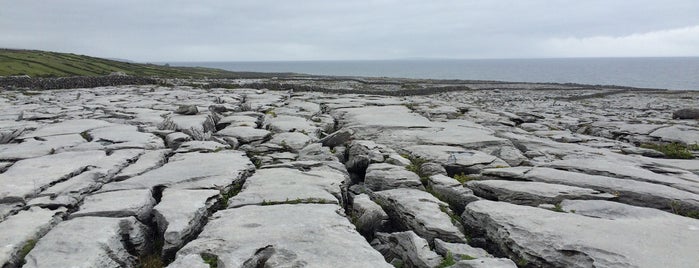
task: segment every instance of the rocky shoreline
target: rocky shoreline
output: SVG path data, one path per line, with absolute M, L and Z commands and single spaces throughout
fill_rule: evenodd
M 699 93 L 558 84 L 371 79 L 311 79 L 306 77 L 210 80 L 169 80 L 159 85 L 124 85 L 42 91 L 0 91 L 0 264 L 4 267 L 356 267 L 693 267 L 699 260 L 699 145 L 699 121 L 691 116 L 699 100 Z

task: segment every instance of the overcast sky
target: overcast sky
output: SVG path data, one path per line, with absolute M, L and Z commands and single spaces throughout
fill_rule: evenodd
M 511 58 L 661 56 L 699 56 L 699 0 L 410 0 L 344 1 L 324 0 L 236 0 L 232 1 L 192 0 L 0 0 L 0 47 L 36 49 L 83 54 L 148 62 L 184 61 L 320 60 L 430 58 Z

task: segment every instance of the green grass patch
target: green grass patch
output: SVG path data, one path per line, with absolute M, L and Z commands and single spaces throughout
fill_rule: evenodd
M 220 203 L 220 207 L 223 209 L 227 208 L 229 199 L 237 195 L 242 189 L 242 183 L 236 183 L 231 186 L 227 191 L 221 191 L 220 197 L 219 199 Z
M 426 186 L 428 177 L 422 170 L 422 164 L 427 163 L 428 161 L 419 157 L 415 157 L 408 155 L 404 155 L 404 157 L 410 160 L 411 164 L 405 167 L 408 170 L 416 174 L 420 177 L 421 182 Z
M 122 72 L 128 75 L 167 78 L 238 78 L 242 74 L 218 69 L 198 67 L 172 67 L 167 65 L 145 64 L 120 61 L 81 55 L 34 50 L 0 49 L 0 76 L 7 76 L 28 75 L 32 77 L 57 77 L 80 76 L 97 76 L 108 75 L 115 72 Z
M 452 266 L 456 264 L 456 261 L 453 256 L 451 252 L 448 252 L 447 255 L 437 267 L 438 268 L 444 268 Z
M 694 158 L 692 151 L 696 151 L 699 150 L 699 145 L 695 144 L 690 145 L 686 145 L 678 143 L 661 144 L 651 143 L 641 144 L 640 148 L 652 149 L 663 153 L 667 158 L 678 159 L 690 159 Z
M 454 177 L 454 179 L 458 181 L 462 184 L 464 184 L 469 181 L 476 180 L 476 178 L 465 174 L 463 173 L 459 173 L 461 174 L 456 174 Z
M 32 239 L 28 241 L 24 244 L 24 245 L 20 250 L 18 254 L 20 261 L 21 259 L 21 264 L 20 266 L 24 265 L 26 263 L 25 258 L 29 253 L 35 246 L 38 240 Z
M 201 253 L 200 255 L 201 257 L 207 265 L 209 265 L 210 268 L 217 268 L 218 266 L 218 258 L 216 255 L 205 253 Z

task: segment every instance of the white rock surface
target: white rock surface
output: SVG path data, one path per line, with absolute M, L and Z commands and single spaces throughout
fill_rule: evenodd
M 697 220 L 666 213 L 658 214 L 640 219 L 628 217 L 611 220 L 584 216 L 573 213 L 563 213 L 537 208 L 492 201 L 477 201 L 468 205 L 462 217 L 465 224 L 477 228 L 484 229 L 486 235 L 514 259 L 524 258 L 530 265 L 540 266 L 581 267 L 690 267 L 699 261 L 696 249 L 699 245 L 699 224 Z
M 338 265 L 345 267 L 392 267 L 354 230 L 354 226 L 347 219 L 336 212 L 340 207 L 330 204 L 298 204 L 294 205 L 249 206 L 221 211 L 216 213 L 196 240 L 189 243 L 177 253 L 177 260 L 202 253 L 212 254 L 218 257 L 220 267 L 241 267 L 245 262 L 266 259 L 266 265 L 272 266 L 285 265 L 289 266 L 302 265 L 306 267 L 334 267 Z M 169 267 L 184 267 L 176 264 Z

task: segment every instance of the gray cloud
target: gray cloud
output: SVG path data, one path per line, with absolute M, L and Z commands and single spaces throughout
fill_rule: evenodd
M 692 0 L 639 0 L 635 1 L 617 0 L 463 0 L 422 1 L 418 0 L 335 1 L 325 0 L 291 1 L 251 0 L 236 1 L 130 0 L 115 1 L 99 0 L 84 1 L 72 0 L 51 1 L 31 0 L 14 1 L 0 0 L 0 46 L 49 50 L 146 61 L 283 60 L 433 58 L 500 58 L 606 56 L 699 56 L 699 2 Z

